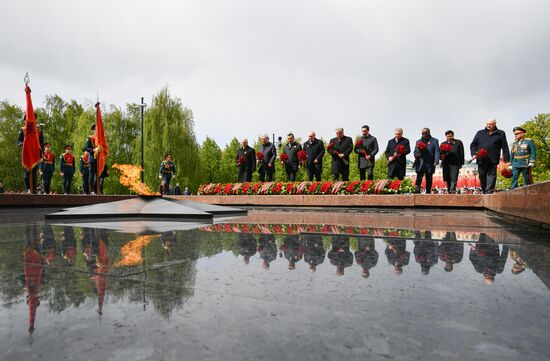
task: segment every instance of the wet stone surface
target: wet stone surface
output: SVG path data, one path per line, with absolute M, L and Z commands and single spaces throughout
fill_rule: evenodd
M 85 224 L 0 223 L 0 360 L 348 360 L 381 359 L 410 360 L 543 360 L 550 352 L 550 245 L 547 232 L 511 227 L 485 212 L 453 213 L 453 227 L 446 229 L 443 221 L 430 228 L 374 227 L 367 220 L 381 224 L 394 217 L 397 224 L 425 224 L 425 219 L 443 217 L 440 211 L 370 213 L 337 211 L 286 212 L 281 216 L 272 211 L 252 210 L 247 217 L 218 220 L 213 225 L 170 223 L 154 222 Z M 285 223 L 269 223 L 267 213 L 273 219 L 287 219 Z M 331 225 L 328 219 L 345 219 Z M 461 226 L 456 224 L 461 216 L 466 222 Z

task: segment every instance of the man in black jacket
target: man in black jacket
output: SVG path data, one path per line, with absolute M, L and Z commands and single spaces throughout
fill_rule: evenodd
M 344 131 L 343 128 L 336 128 L 336 137 L 331 139 L 327 149 L 332 157 L 332 175 L 334 181 L 338 181 L 341 174 L 343 182 L 349 180 L 349 156 L 353 150 L 353 142 L 351 138 L 344 135 Z
M 263 183 L 266 179 L 267 174 L 267 181 L 272 183 L 275 170 L 275 163 L 277 155 L 276 148 L 273 143 L 269 142 L 269 137 L 267 134 L 263 134 L 260 139 L 261 142 L 258 153 L 262 152 L 263 156 L 261 160 L 258 159 L 259 164 L 258 165 L 259 180 Z
M 373 173 L 375 162 L 375 156 L 379 150 L 377 140 L 375 137 L 369 134 L 370 129 L 368 125 L 365 125 L 361 127 L 362 137 L 356 142 L 354 151 L 358 154 L 358 166 L 360 174 L 360 180 L 366 180 L 366 175 L 368 172 L 368 179 L 373 181 Z
M 410 153 L 410 144 L 408 139 L 403 137 L 403 128 L 396 128 L 394 132 L 394 137 L 388 141 L 387 147 L 385 153 L 388 160 L 388 178 L 391 179 L 396 177 L 400 180 L 404 179 L 406 171 L 406 155 Z M 398 146 L 402 146 L 404 152 L 399 152 Z
M 288 179 L 289 182 L 294 182 L 296 177 L 297 172 L 300 170 L 301 166 L 297 153 L 303 149 L 300 144 L 296 142 L 293 133 L 289 133 L 287 136 L 287 143 L 283 149 L 283 154 L 285 154 L 289 157 L 284 161 L 283 161 Z
M 323 164 L 323 157 L 325 153 L 324 145 L 322 141 L 316 138 L 316 135 L 314 131 L 311 131 L 308 135 L 308 140 L 303 144 L 303 148 L 307 153 L 307 157 L 306 164 L 308 173 L 309 181 L 313 181 L 314 177 L 316 181 L 321 181 L 322 168 Z
M 495 119 L 491 118 L 487 120 L 485 128 L 477 132 L 470 146 L 471 155 L 477 160 L 480 183 L 482 190 L 484 194 L 492 194 L 496 185 L 497 173 L 497 166 L 500 160 L 501 150 L 505 162 L 508 163 L 510 160 L 510 154 L 505 132 L 497 129 Z M 482 149 L 487 150 L 487 155 L 482 157 L 477 153 Z
M 246 138 L 241 141 L 241 146 L 240 146 L 235 159 L 236 165 L 238 168 L 238 182 L 250 182 L 252 179 L 252 173 L 256 168 L 256 157 L 255 150 L 248 146 L 248 141 Z
M 459 140 L 454 138 L 454 133 L 451 129 L 445 132 L 446 140 L 441 145 L 441 154 L 443 173 L 443 178 L 447 185 L 448 193 L 452 194 L 456 193 L 456 187 L 460 169 L 464 164 L 464 148 L 463 143 Z M 450 151 L 443 151 L 444 144 L 448 144 Z

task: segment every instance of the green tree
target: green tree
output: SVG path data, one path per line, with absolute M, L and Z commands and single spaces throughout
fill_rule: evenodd
M 3 181 L 5 191 L 20 191 L 24 190 L 23 175 L 23 169 L 21 161 L 21 148 L 17 145 L 19 130 L 23 124 L 23 120 L 24 111 L 15 105 L 11 105 L 6 100 L 0 103 L 0 181 Z
M 219 172 L 222 159 L 222 151 L 215 141 L 207 136 L 200 148 L 199 152 L 200 156 L 202 172 L 203 179 L 201 180 L 205 183 L 212 183 L 216 182 L 219 178 Z
M 533 169 L 533 177 L 535 182 L 550 180 L 550 113 L 542 113 L 537 115 L 532 119 L 524 123 L 522 126 L 527 132 L 526 137 L 532 139 L 536 145 L 537 157 L 536 165 Z
M 220 176 L 217 181 L 221 183 L 235 182 L 237 181 L 238 171 L 235 162 L 235 157 L 239 148 L 239 142 L 235 136 L 226 146 L 223 151 L 222 156 L 222 160 L 220 168 Z

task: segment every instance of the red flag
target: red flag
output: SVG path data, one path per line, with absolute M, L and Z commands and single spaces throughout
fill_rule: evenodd
M 97 111 L 96 112 L 96 121 L 95 134 L 98 150 L 94 154 L 96 158 L 97 170 L 97 175 L 99 179 L 103 171 L 108 153 L 108 145 L 106 137 L 100 109 L 100 104 L 98 101 L 96 104 Z
M 27 85 L 25 89 L 26 95 L 26 119 L 24 131 L 24 140 L 22 150 L 22 165 L 30 172 L 41 160 L 39 139 L 35 115 L 32 103 L 30 87 Z

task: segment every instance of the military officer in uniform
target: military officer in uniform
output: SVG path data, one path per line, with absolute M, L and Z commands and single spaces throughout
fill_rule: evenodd
M 60 164 L 59 166 L 60 170 L 60 174 L 63 178 L 63 186 L 64 194 L 71 194 L 71 187 L 72 181 L 75 171 L 75 162 L 74 157 L 71 153 L 72 149 L 71 145 L 66 145 L 64 149 L 65 149 L 65 153 L 60 156 Z
M 332 172 L 333 180 L 337 181 L 341 175 L 343 181 L 349 181 L 349 156 L 353 150 L 353 142 L 351 138 L 344 135 L 344 128 L 338 128 L 334 131 L 336 132 L 336 137 L 331 139 L 328 148 L 327 148 L 332 157 Z
M 259 179 L 262 183 L 267 179 L 268 182 L 272 182 L 275 171 L 275 166 L 277 154 L 276 148 L 273 143 L 269 142 L 269 137 L 266 133 L 260 137 L 261 143 L 259 148 L 259 152 L 263 154 L 263 160 L 258 160 L 259 164 L 258 167 Z
M 95 152 L 97 148 L 97 138 L 95 134 L 88 137 L 85 147 L 87 148 L 89 155 L 90 164 L 89 171 L 89 186 L 91 194 L 95 194 L 97 186 L 96 181 L 97 183 L 97 167 L 95 159 Z M 95 130 L 96 125 L 94 123 L 91 128 L 92 131 L 96 131 Z
M 385 154 L 388 159 L 388 179 L 398 178 L 399 180 L 403 180 L 405 176 L 406 170 L 406 155 L 410 153 L 410 144 L 408 139 L 403 137 L 403 128 L 396 128 L 394 132 L 394 138 L 390 139 L 388 142 Z M 403 150 L 402 154 L 399 150 L 398 146 L 402 146 Z
M 293 182 L 295 181 L 297 172 L 300 170 L 301 166 L 297 153 L 303 149 L 300 144 L 296 142 L 293 133 L 289 133 L 287 136 L 287 143 L 283 149 L 283 154 L 285 154 L 289 157 L 284 161 L 282 161 L 285 167 L 285 170 L 287 175 L 288 181 Z
M 83 154 L 80 158 L 79 165 L 79 173 L 82 178 L 83 190 L 85 194 L 90 194 L 90 176 L 91 158 L 87 147 L 82 148 Z
M 164 157 L 165 159 L 161 162 L 159 172 L 159 179 L 161 179 L 161 186 L 163 194 L 169 194 L 170 190 L 170 183 L 171 179 L 175 177 L 176 170 L 174 164 L 171 159 L 171 153 L 166 153 Z
M 535 144 L 532 139 L 526 138 L 525 137 L 526 130 L 521 127 L 515 127 L 513 130 L 515 138 L 511 148 L 511 157 L 512 179 L 511 188 L 513 189 L 518 187 L 518 182 L 520 174 L 522 174 L 524 179 L 524 185 L 528 185 L 533 183 L 532 174 L 532 167 L 534 166 L 536 159 L 536 149 Z
M 256 154 L 254 149 L 248 145 L 248 141 L 245 137 L 241 142 L 241 145 L 238 150 L 235 159 L 235 164 L 238 168 L 238 182 L 251 182 L 252 178 L 252 174 L 256 167 Z
M 36 193 L 37 179 L 37 172 L 40 166 L 36 165 L 32 170 L 32 173 L 28 171 L 25 168 L 24 179 L 25 185 L 27 193 Z M 22 148 L 24 143 L 25 133 L 25 126 L 20 128 L 18 136 L 18 145 Z M 39 141 L 40 146 L 41 150 L 44 149 L 43 142 L 43 135 L 41 131 L 37 129 Z M 35 114 L 35 118 L 38 119 L 36 112 Z M 30 183 L 32 178 L 32 186 Z M 24 123 L 26 119 L 26 115 L 24 121 Z
M 308 140 L 303 144 L 303 148 L 307 153 L 307 158 L 306 163 L 309 181 L 313 181 L 314 177 L 316 181 L 321 181 L 322 168 L 323 164 L 323 157 L 325 153 L 324 145 L 322 141 L 316 138 L 316 135 L 314 131 L 310 131 L 308 135 Z
M 55 157 L 53 152 L 51 152 L 51 144 L 47 142 L 44 145 L 44 151 L 42 157 L 42 161 L 39 166 L 39 171 L 42 176 L 43 190 L 44 194 L 49 194 L 50 192 L 51 180 L 55 170 Z
M 356 142 L 354 151 L 358 156 L 358 166 L 360 174 L 360 180 L 365 180 L 367 177 L 368 172 L 368 179 L 373 181 L 373 173 L 375 162 L 375 156 L 379 150 L 377 140 L 375 137 L 369 134 L 370 129 L 368 125 L 364 125 L 361 129 L 362 135 L 360 139 Z

